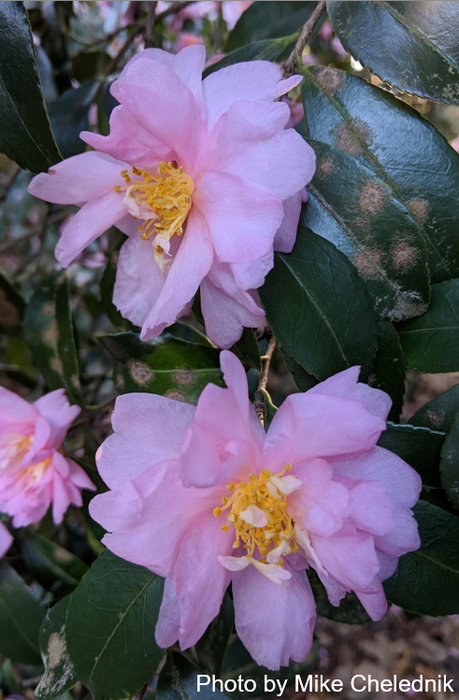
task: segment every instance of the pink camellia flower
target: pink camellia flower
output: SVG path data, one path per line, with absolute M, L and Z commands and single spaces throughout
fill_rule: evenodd
M 62 454 L 60 448 L 70 425 L 80 411 L 79 406 L 70 406 L 62 388 L 45 395 L 32 404 L 5 388 L 0 387 L 0 511 L 12 516 L 14 527 L 20 527 L 41 520 L 51 504 L 54 522 L 59 523 L 70 504 L 82 506 L 81 489 L 94 490 L 94 486 L 84 471 L 73 461 Z
M 13 538 L 4 524 L 0 522 L 0 560 L 8 550 L 12 544 Z
M 205 52 L 204 46 L 189 46 L 175 56 L 154 48 L 135 55 L 110 90 L 121 104 L 112 111 L 109 137 L 83 131 L 82 138 L 97 150 L 72 157 L 33 179 L 29 189 L 34 196 L 60 204 L 77 204 L 83 207 L 66 227 L 56 249 L 57 259 L 65 266 L 113 224 L 130 237 L 121 248 L 113 301 L 124 316 L 142 327 L 142 339 L 152 339 L 189 309 L 194 296 L 200 287 L 201 304 L 208 334 L 216 345 L 227 348 L 239 339 L 244 326 L 255 327 L 265 324 L 264 314 L 255 292 L 273 265 L 273 249 L 289 252 L 293 248 L 305 185 L 310 181 L 316 164 L 313 151 L 298 133 L 285 127 L 291 115 L 287 104 L 274 101 L 300 82 L 300 75 L 283 80 L 279 66 L 263 61 L 244 62 L 220 70 L 202 80 Z
M 357 382 L 360 368 L 353 367 L 334 376 L 305 393 L 287 397 L 265 434 L 248 399 L 246 375 L 240 361 L 226 350 L 220 356 L 227 389 L 208 384 L 195 407 L 150 394 L 127 394 L 118 398 L 113 416 L 114 434 L 105 441 L 97 453 L 98 468 L 110 490 L 91 501 L 91 515 L 109 531 L 103 541 L 114 554 L 148 568 L 166 578 L 164 597 L 156 630 L 157 643 L 166 648 L 178 640 L 183 650 L 195 644 L 219 610 L 226 587 L 232 582 L 236 628 L 241 639 L 257 663 L 274 670 L 292 660 L 303 661 L 310 651 L 315 617 L 315 605 L 306 572 L 309 566 L 317 571 L 332 604 L 337 606 L 347 591 L 354 591 L 372 619 L 379 620 L 388 607 L 381 583 L 395 571 L 399 556 L 420 546 L 418 532 L 411 510 L 418 498 L 422 484 L 417 473 L 396 455 L 376 445 L 392 402 L 386 393 Z

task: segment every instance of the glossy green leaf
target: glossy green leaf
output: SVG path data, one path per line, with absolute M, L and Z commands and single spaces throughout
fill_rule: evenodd
M 20 294 L 4 275 L 0 273 L 0 329 L 4 332 L 11 332 L 20 329 L 25 308 L 25 303 Z
M 378 318 L 382 320 L 398 321 L 420 315 L 427 309 L 430 289 L 426 246 L 417 224 L 405 208 L 393 195 L 389 186 L 379 177 L 353 157 L 327 144 L 312 140 L 310 144 L 316 153 L 317 165 L 315 176 L 308 187 L 309 197 L 307 205 L 303 208 L 302 223 L 331 242 L 350 259 L 365 282 Z
M 51 275 L 42 283 L 29 302 L 24 319 L 24 331 L 26 340 L 32 351 L 35 364 L 52 390 L 64 387 L 70 400 L 81 401 L 81 395 L 78 359 L 75 343 L 68 283 L 65 272 L 61 271 Z
M 189 342 L 215 348 L 213 344 L 206 335 L 194 327 L 180 321 L 179 321 L 167 327 L 167 332 L 176 337 Z
M 74 589 L 88 569 L 86 564 L 66 549 L 58 545 L 46 538 L 31 532 L 27 532 L 22 541 L 22 551 L 29 569 L 38 581 L 47 589 L 53 591 L 70 591 Z
M 435 616 L 455 614 L 459 613 L 459 597 L 457 593 L 459 588 L 459 518 L 433 504 L 420 500 L 413 510 L 419 526 L 419 532 L 422 544 L 419 550 L 404 555 L 399 561 L 398 568 L 392 577 L 384 583 L 385 592 L 389 600 L 409 611 L 417 614 Z
M 118 256 L 118 251 L 115 251 L 109 258 L 102 277 L 100 286 L 101 300 L 103 309 L 113 325 L 121 328 L 125 328 L 129 322 L 123 318 L 121 314 L 113 303 L 113 293 L 116 275 Z
M 427 403 L 422 407 L 412 416 L 408 422 L 413 425 L 426 427 L 435 430 L 448 433 L 452 425 L 454 417 L 459 409 L 459 383 Z
M 213 692 L 211 684 L 202 686 L 198 692 L 197 687 L 198 675 L 203 675 L 202 670 L 197 666 L 186 658 L 181 654 L 174 652 L 169 652 L 166 663 L 159 676 L 156 694 L 157 700 L 212 700 L 215 698 L 228 699 L 231 697 L 217 688 Z
M 441 454 L 440 469 L 442 485 L 449 500 L 456 509 L 459 509 L 459 411 L 456 413 L 444 442 Z
M 283 37 L 287 36 L 299 30 L 313 12 L 317 4 L 316 2 L 280 1 L 274 0 L 270 2 L 254 2 L 241 16 L 229 36 L 224 49 L 225 54 L 237 49 L 262 40 Z
M 261 372 L 261 363 L 260 352 L 254 329 L 250 328 L 244 328 L 241 338 L 236 344 L 232 346 L 231 351 L 236 354 L 241 361 L 246 367 L 255 369 Z
M 394 197 L 407 209 L 418 224 L 426 241 L 432 282 L 439 282 L 459 276 L 459 239 L 456 220 L 456 202 L 459 189 L 459 156 L 439 133 L 413 109 L 387 92 L 359 78 L 329 67 L 310 67 L 305 70 L 302 86 L 306 128 L 309 138 L 327 143 L 357 159 L 385 182 Z
M 300 226 L 294 251 L 289 254 L 276 254 L 274 269 L 268 274 L 265 284 L 260 290 L 260 296 L 271 328 L 286 352 L 310 374 L 321 380 L 333 374 L 356 364 L 362 365 L 363 373 L 368 373 L 373 363 L 377 348 L 377 327 L 371 303 L 364 284 L 347 258 L 329 242 L 305 228 Z
M 310 653 L 306 660 L 300 663 L 291 661 L 288 667 L 282 667 L 280 671 L 273 671 L 257 664 L 253 659 L 238 637 L 234 635 L 229 644 L 224 659 L 223 668 L 220 678 L 224 680 L 233 679 L 237 681 L 238 677 L 254 680 L 256 684 L 256 692 L 251 692 L 242 690 L 231 691 L 231 696 L 237 700 L 245 700 L 249 698 L 261 697 L 266 695 L 264 688 L 264 676 L 274 680 L 287 681 L 286 687 L 291 686 L 295 681 L 295 675 L 306 675 L 315 669 L 318 659 L 318 645 L 314 643 Z
M 60 161 L 61 157 L 53 136 L 44 100 L 31 29 L 23 2 L 10 1 L 0 3 L 0 151 L 19 164 L 22 168 L 30 170 L 35 173 L 47 170 L 50 166 Z
M 287 353 L 283 347 L 280 347 L 280 352 L 285 365 L 292 377 L 299 391 L 303 392 L 307 391 L 318 383 L 318 380 L 310 374 Z
M 378 350 L 370 377 L 370 385 L 375 388 L 385 391 L 392 398 L 392 405 L 388 420 L 398 422 L 402 409 L 405 390 L 405 371 L 403 351 L 401 347 L 397 333 L 392 324 L 387 322 L 380 322 L 377 324 L 378 330 Z
M 327 2 L 327 7 L 334 29 L 343 45 L 353 57 L 384 81 L 404 92 L 452 104 L 459 104 L 459 5 L 455 2 L 446 1 L 426 2 L 389 2 L 380 0 L 376 2 Z
M 293 46 L 299 34 L 295 33 L 278 39 L 267 39 L 253 43 L 234 50 L 215 63 L 207 67 L 203 75 L 205 77 L 221 69 L 237 63 L 258 60 L 262 60 L 276 62 L 283 53 Z
M 156 645 L 154 633 L 162 597 L 163 581 L 149 570 L 129 563 L 105 551 L 96 561 L 71 596 L 68 608 L 66 627 L 66 638 L 68 653 L 73 664 L 78 678 L 91 692 L 96 700 L 107 700 L 128 697 L 139 689 L 152 678 L 164 654 L 163 650 Z
M 64 159 L 86 151 L 87 146 L 79 137 L 80 132 L 89 129 L 89 109 L 96 96 L 99 86 L 99 81 L 91 80 L 84 83 L 77 88 L 68 90 L 62 94 L 54 104 L 50 112 L 51 122 L 57 143 Z
M 318 615 L 339 622 L 349 624 L 363 624 L 371 620 L 362 605 L 354 593 L 347 593 L 339 606 L 333 606 L 330 602 L 326 591 L 315 571 L 310 568 L 307 574 L 313 593 Z
M 66 616 L 69 600 L 69 595 L 54 605 L 47 613 L 40 630 L 39 639 L 40 647 L 45 669 L 44 674 L 34 692 L 37 700 L 51 700 L 74 687 L 78 680 L 72 663 L 69 658 L 66 646 L 65 631 Z
M 418 318 L 399 324 L 397 328 L 404 353 L 407 367 L 423 372 L 434 373 L 459 371 L 459 279 L 433 285 L 431 304 L 427 312 Z
M 227 592 L 224 597 L 220 611 L 216 618 L 212 621 L 204 634 L 195 646 L 198 663 L 206 672 L 219 676 L 221 670 L 223 659 L 234 625 L 234 610 L 232 601 Z
M 118 361 L 115 384 L 118 392 L 142 391 L 159 394 L 185 402 L 196 403 L 204 387 L 211 382 L 222 386 L 222 376 L 219 367 L 219 349 L 185 341 L 165 333 L 159 338 L 152 341 L 141 341 L 136 333 L 119 333 L 97 337 L 99 341 Z
M 8 657 L 14 662 L 29 664 L 39 664 L 41 660 L 39 645 L 39 630 L 46 612 L 45 608 L 41 605 L 20 576 L 5 562 L 0 562 L 0 653 Z
M 434 487 L 440 487 L 439 467 L 440 461 L 440 454 L 445 437 L 444 433 L 406 424 L 402 425 L 387 423 L 387 429 L 381 434 L 378 444 L 396 454 L 413 467 L 421 475 L 423 486 Z

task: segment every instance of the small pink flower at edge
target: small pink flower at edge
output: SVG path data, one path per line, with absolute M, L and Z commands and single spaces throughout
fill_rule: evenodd
M 165 648 L 179 642 L 182 650 L 195 645 L 219 610 L 227 586 L 232 583 L 236 627 L 240 638 L 256 661 L 274 671 L 291 660 L 302 662 L 310 651 L 315 620 L 315 606 L 306 571 L 313 567 L 325 587 L 331 603 L 337 607 L 347 591 L 354 591 L 371 618 L 378 621 L 385 613 L 388 605 L 380 582 L 394 574 L 400 556 L 421 546 L 411 509 L 419 497 L 421 486 L 419 475 L 395 454 L 376 446 L 392 402 L 387 394 L 358 382 L 359 368 L 355 366 L 326 380 L 304 394 L 290 395 L 279 409 L 265 434 L 249 401 L 245 370 L 233 354 L 225 350 L 220 356 L 227 389 L 208 384 L 195 407 L 150 394 L 127 394 L 118 398 L 113 416 L 114 432 L 97 451 L 97 467 L 110 490 L 91 501 L 91 516 L 109 532 L 103 541 L 114 554 L 148 568 L 167 579 L 156 634 L 157 642 Z
M 0 511 L 13 517 L 13 527 L 21 527 L 40 521 L 51 505 L 54 523 L 60 523 L 69 505 L 82 506 L 81 489 L 95 490 L 94 485 L 81 467 L 62 453 L 60 448 L 70 425 L 80 411 L 79 406 L 70 406 L 62 388 L 45 395 L 32 404 L 5 388 L 0 387 Z M 5 533 L 0 533 L 0 552 L 3 543 L 8 544 Z
M 29 190 L 35 196 L 59 204 L 76 204 L 82 207 L 65 228 L 56 249 L 57 259 L 66 267 L 86 247 L 113 224 L 130 237 L 121 248 L 113 301 L 124 316 L 142 328 L 142 339 L 152 339 L 189 310 L 198 288 L 208 336 L 220 347 L 229 347 L 238 340 L 244 327 L 260 327 L 266 321 L 256 293 L 273 265 L 273 251 L 291 252 L 294 244 L 305 185 L 312 179 L 316 159 L 310 146 L 292 129 L 285 129 L 291 115 L 288 106 L 276 100 L 301 82 L 300 75 L 283 80 L 280 67 L 263 60 L 226 67 L 201 80 L 206 56 L 204 46 L 189 46 L 175 56 L 158 49 L 147 49 L 132 58 L 110 90 L 121 104 L 112 111 L 109 137 L 83 131 L 80 137 L 96 150 L 65 160 L 32 180 Z

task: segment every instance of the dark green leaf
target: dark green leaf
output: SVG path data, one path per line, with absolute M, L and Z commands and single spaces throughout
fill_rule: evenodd
M 427 312 L 418 318 L 399 324 L 397 328 L 404 353 L 407 367 L 423 372 L 432 373 L 459 371 L 459 279 L 432 285 L 432 292 L 431 305 Z
M 60 601 L 51 609 L 47 613 L 40 630 L 39 640 L 41 652 L 45 668 L 45 672 L 35 690 L 35 696 L 37 700 L 51 700 L 74 687 L 78 680 L 72 663 L 67 652 L 65 636 L 65 627 L 69 596 Z
M 102 277 L 100 288 L 101 300 L 103 309 L 110 320 L 114 325 L 122 328 L 126 327 L 127 322 L 122 316 L 116 307 L 113 302 L 113 291 L 115 282 L 118 257 L 118 250 L 109 258 Z
M 47 539 L 31 532 L 27 532 L 22 542 L 22 548 L 25 559 L 30 570 L 39 582 L 46 588 L 53 591 L 72 591 L 89 568 L 86 564 L 67 550 Z
M 205 334 L 198 330 L 198 329 L 179 321 L 167 327 L 167 333 L 173 335 L 173 336 L 189 342 L 215 348 L 213 344 Z
M 2 274 L 0 274 L 0 329 L 4 332 L 10 332 L 19 329 L 21 326 L 25 307 L 25 303 L 20 294 Z
M 405 369 L 403 352 L 399 340 L 398 335 L 392 324 L 385 322 L 378 322 L 378 350 L 370 377 L 370 383 L 372 387 L 383 390 L 388 393 L 392 400 L 392 407 L 388 417 L 390 421 L 394 421 L 398 422 L 402 409 L 405 390 Z
M 120 333 L 111 335 L 99 336 L 97 340 L 118 360 L 116 383 L 116 387 L 119 392 L 142 391 L 160 394 L 185 402 L 196 403 L 204 387 L 211 382 L 222 385 L 222 377 L 219 367 L 219 349 L 188 342 L 166 334 L 152 341 L 141 341 L 136 333 Z
M 409 421 L 410 425 L 421 426 L 447 433 L 450 429 L 454 418 L 459 408 L 459 383 L 427 403 L 414 414 Z
M 83 83 L 80 87 L 65 91 L 53 106 L 50 113 L 51 122 L 57 143 L 64 158 L 68 158 L 85 151 L 86 145 L 79 137 L 80 132 L 89 129 L 89 109 L 96 96 L 99 85 L 98 81 L 93 80 Z
M 396 87 L 401 91 L 453 104 L 459 104 L 459 5 L 455 2 L 446 1 L 426 2 L 388 2 L 381 0 L 377 2 L 327 2 L 327 7 L 334 29 L 345 48 L 363 65 L 382 80 Z
M 310 582 L 313 593 L 318 615 L 339 622 L 349 624 L 363 624 L 370 621 L 370 619 L 357 597 L 354 593 L 347 593 L 338 607 L 332 605 L 329 601 L 327 593 L 319 578 L 314 570 L 310 568 L 308 571 L 308 578 Z
M 202 700 L 213 700 L 214 698 L 229 699 L 228 695 L 217 688 L 214 692 L 211 685 L 203 685 L 198 692 L 197 687 L 198 675 L 203 675 L 201 669 L 182 655 L 178 653 L 170 652 L 168 654 L 167 661 L 160 674 L 158 681 L 156 696 L 158 700 L 197 700 L 198 698 Z
M 244 328 L 241 338 L 236 344 L 232 346 L 231 351 L 237 355 L 241 361 L 246 367 L 255 369 L 261 372 L 261 363 L 259 347 L 256 338 L 255 331 L 251 328 Z
M 274 62 L 295 42 L 300 34 L 296 33 L 279 39 L 268 39 L 255 42 L 237 49 L 226 55 L 217 62 L 207 67 L 203 75 L 205 77 L 223 68 L 237 63 L 258 60 L 262 60 Z
M 69 398 L 81 402 L 81 395 L 78 359 L 74 336 L 68 284 L 65 272 L 61 271 L 53 274 L 42 283 L 31 299 L 27 308 L 24 321 L 25 338 L 32 351 L 35 365 L 40 371 L 51 389 L 65 388 Z
M 421 548 L 415 552 L 408 553 L 399 560 L 398 568 L 392 577 L 384 583 L 385 592 L 390 601 L 411 612 L 422 615 L 439 616 L 459 613 L 459 598 L 457 593 L 459 588 L 459 518 L 433 504 L 420 500 L 414 509 L 415 516 L 418 522 L 421 541 Z
M 28 664 L 39 664 L 41 659 L 39 648 L 39 630 L 46 612 L 45 608 L 41 606 L 30 589 L 19 575 L 5 562 L 0 562 L 0 653 L 8 657 L 13 661 Z
M 441 482 L 448 498 L 455 508 L 459 510 L 459 410 L 453 420 L 449 432 L 445 439 L 441 453 L 440 469 L 441 477 Z
M 255 692 L 241 690 L 231 691 L 231 696 L 237 700 L 244 700 L 248 698 L 261 697 L 265 695 L 264 688 L 264 680 L 265 674 L 269 679 L 287 681 L 287 687 L 294 683 L 296 675 L 306 675 L 314 670 L 318 660 L 318 645 L 314 642 L 311 652 L 305 661 L 300 663 L 291 661 L 288 667 L 284 667 L 279 671 L 272 671 L 263 666 L 258 665 L 253 659 L 238 637 L 234 635 L 228 646 L 224 659 L 223 670 L 220 677 L 225 681 L 232 679 L 237 680 L 240 675 L 245 679 L 253 679 L 257 687 Z
M 260 289 L 260 296 L 273 332 L 288 354 L 309 373 L 322 380 L 333 374 L 356 364 L 362 364 L 364 374 L 370 371 L 377 349 L 377 329 L 371 302 L 364 285 L 355 269 L 343 254 L 331 243 L 300 226 L 295 247 L 291 254 L 276 254 L 274 268 L 267 277 L 265 285 Z
M 99 77 L 103 77 L 105 69 L 107 68 L 111 61 L 110 55 L 103 51 L 89 51 L 78 55 L 72 61 L 74 77 L 81 83 Z
M 317 4 L 316 2 L 281 1 L 274 1 L 268 2 L 254 2 L 241 16 L 229 36 L 224 49 L 225 53 L 229 53 L 241 47 L 266 39 L 285 37 L 299 30 L 313 12 Z
M 413 467 L 421 475 L 423 486 L 440 487 L 439 467 L 441 450 L 445 437 L 444 433 L 406 424 L 402 425 L 388 423 L 387 428 L 381 435 L 378 445 L 395 453 Z
M 286 352 L 284 348 L 280 347 L 280 352 L 287 369 L 292 376 L 297 387 L 302 393 L 307 391 L 318 383 L 317 379 L 311 375 Z
M 54 140 L 43 96 L 31 29 L 23 2 L 9 1 L 0 4 L 0 150 L 22 167 L 35 173 L 47 170 L 51 166 L 61 160 L 61 156 Z
M 376 87 L 359 78 L 329 67 L 312 67 L 305 70 L 302 86 L 306 129 L 310 138 L 325 142 L 357 159 L 382 179 L 390 189 L 393 196 L 407 209 L 418 224 L 426 241 L 429 259 L 429 266 L 433 283 L 459 276 L 459 237 L 457 233 L 457 193 L 459 189 L 459 156 L 439 133 L 413 109 L 387 92 Z
M 420 315 L 427 309 L 430 289 L 426 247 L 418 226 L 407 210 L 393 195 L 389 186 L 379 177 L 353 157 L 325 143 L 310 141 L 317 158 L 316 173 L 308 189 L 310 195 L 307 205 L 303 208 L 302 222 L 316 233 L 330 241 L 351 260 L 365 282 L 378 318 L 383 320 L 398 321 Z
M 66 630 L 67 649 L 78 678 L 92 693 L 96 700 L 118 699 L 130 696 L 148 682 L 154 674 L 165 652 L 156 645 L 154 633 L 162 597 L 163 581 L 149 570 L 129 563 L 105 551 L 96 561 L 73 593 L 68 608 Z

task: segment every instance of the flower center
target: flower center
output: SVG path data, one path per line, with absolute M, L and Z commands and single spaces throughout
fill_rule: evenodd
M 294 533 L 294 524 L 287 510 L 287 496 L 302 483 L 294 476 L 283 477 L 292 468 L 288 464 L 283 471 L 274 475 L 268 470 L 262 471 L 257 477 L 251 473 L 250 481 L 227 485 L 228 490 L 232 492 L 231 497 L 222 497 L 222 506 L 214 509 L 213 513 L 218 519 L 224 511 L 228 511 L 227 523 L 220 528 L 226 532 L 232 524 L 235 530 L 235 541 L 232 548 L 245 547 L 247 558 L 252 558 L 255 553 L 259 554 L 262 563 L 283 564 L 282 556 L 299 550 Z
M 175 161 L 166 163 L 162 160 L 157 167 L 157 174 L 152 174 L 144 169 L 133 167 L 132 171 L 122 170 L 121 175 L 127 184 L 123 186 L 115 185 L 115 191 L 120 193 L 125 192 L 124 204 L 134 219 L 144 219 L 143 223 L 137 226 L 143 240 L 149 240 L 151 236 L 155 236 L 152 242 L 156 262 L 162 271 L 168 263 L 170 240 L 175 233 L 178 237 L 183 234 L 183 227 L 192 204 L 192 195 L 194 191 L 194 182 Z

